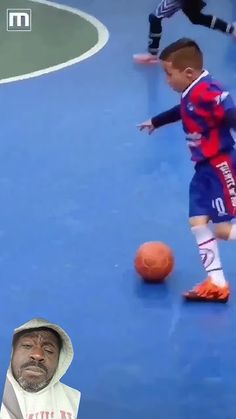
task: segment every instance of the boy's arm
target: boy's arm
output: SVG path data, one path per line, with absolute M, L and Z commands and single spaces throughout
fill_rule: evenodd
M 165 125 L 176 122 L 180 120 L 181 120 L 181 116 L 180 105 L 177 105 L 169 110 L 162 113 L 150 119 L 154 128 L 158 128 Z

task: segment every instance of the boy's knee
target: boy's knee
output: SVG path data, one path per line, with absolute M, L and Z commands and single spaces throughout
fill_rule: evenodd
M 191 227 L 191 228 L 196 227 L 206 226 L 209 222 L 209 218 L 206 216 L 196 216 L 194 217 L 190 217 L 189 219 L 189 223 Z
M 232 227 L 231 223 L 224 222 L 226 223 L 222 223 L 216 224 L 214 229 L 215 235 L 218 239 L 224 240 L 228 240 L 230 235 L 230 232 Z

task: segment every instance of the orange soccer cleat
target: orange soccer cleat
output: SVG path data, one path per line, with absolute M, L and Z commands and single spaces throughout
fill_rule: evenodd
M 203 283 L 197 285 L 191 290 L 183 294 L 184 298 L 188 301 L 213 302 L 226 303 L 228 300 L 230 295 L 230 291 L 228 283 L 223 287 L 218 286 L 213 283 L 212 282 L 211 278 L 207 278 Z

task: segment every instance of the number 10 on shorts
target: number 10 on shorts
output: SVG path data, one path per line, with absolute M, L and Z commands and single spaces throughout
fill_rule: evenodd
M 222 198 L 217 198 L 213 200 L 212 201 L 212 208 L 216 209 L 217 211 L 219 216 L 227 215 L 226 209 Z

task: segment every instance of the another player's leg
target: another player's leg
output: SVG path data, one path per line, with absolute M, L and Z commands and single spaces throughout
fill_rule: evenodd
M 135 62 L 142 64 L 157 64 L 158 62 L 158 56 L 159 48 L 162 32 L 162 18 L 157 17 L 155 14 L 150 14 L 149 17 L 149 36 L 148 51 L 144 53 L 136 54 L 133 57 Z
M 187 0 L 182 0 L 183 2 L 182 10 L 183 12 L 193 24 L 199 25 L 223 32 L 223 33 L 231 35 L 236 38 L 236 29 L 234 24 L 226 22 L 218 17 L 211 15 L 207 15 L 202 12 L 203 5 L 201 1 L 195 0 L 195 4 L 193 4 Z
M 158 63 L 158 59 L 159 47 L 161 39 L 162 33 L 162 22 L 163 18 L 169 18 L 174 15 L 177 11 L 181 9 L 181 5 L 180 0 L 161 0 L 159 5 L 154 12 L 149 15 L 149 39 L 147 52 L 139 54 L 134 54 L 133 58 L 135 62 L 143 64 L 154 64 Z

